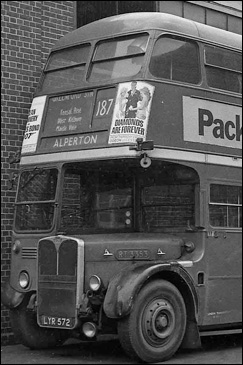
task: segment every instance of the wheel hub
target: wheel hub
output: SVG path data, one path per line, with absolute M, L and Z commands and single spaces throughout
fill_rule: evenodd
M 168 319 L 166 315 L 162 315 L 162 314 L 157 317 L 159 318 L 156 318 L 155 323 L 156 328 L 159 330 L 163 330 L 168 324 Z
M 152 340 L 156 342 L 162 339 L 164 340 L 171 335 L 175 328 L 175 314 L 173 308 L 168 301 L 162 299 L 158 299 L 151 302 L 146 308 L 144 314 L 144 328 L 147 336 Z

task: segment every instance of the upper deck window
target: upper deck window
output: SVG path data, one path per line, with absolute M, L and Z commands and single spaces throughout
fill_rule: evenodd
M 89 79 L 89 81 L 95 81 L 119 79 L 125 77 L 130 77 L 138 74 L 142 67 L 144 61 L 144 57 L 148 41 L 148 34 L 144 35 L 122 38 L 110 41 L 103 41 L 98 44 L 93 57 Z
M 207 79 L 208 86 L 215 88 L 233 92 L 242 93 L 242 56 L 238 53 L 228 50 L 221 49 L 217 47 L 205 46 L 205 51 L 204 55 Z
M 198 84 L 200 80 L 200 73 L 199 58 L 198 49 L 197 45 L 193 42 L 172 37 L 165 37 L 163 36 L 156 41 L 155 45 L 150 62 L 149 69 L 152 75 L 158 78 L 170 80 L 183 82 L 193 84 Z
M 86 44 L 81 46 L 73 47 L 53 52 L 50 56 L 45 70 L 45 74 L 42 85 L 42 91 L 46 92 L 51 91 L 61 91 L 70 90 L 74 89 L 80 85 L 84 79 L 84 71 L 87 60 L 89 55 L 90 49 L 90 45 Z

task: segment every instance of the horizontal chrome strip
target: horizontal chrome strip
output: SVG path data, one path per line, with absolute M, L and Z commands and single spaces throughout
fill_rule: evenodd
M 186 267 L 192 267 L 193 266 L 193 262 L 189 260 L 183 261 L 181 261 L 177 260 L 177 261 L 181 266 Z
M 138 157 L 140 153 L 133 150 L 129 150 L 129 146 L 124 146 L 120 147 L 115 147 L 87 150 L 69 151 L 28 156 L 21 156 L 20 165 L 37 164 L 51 162 L 49 163 L 64 161 L 62 162 L 74 161 L 103 160 L 108 158 L 112 159 L 127 158 L 133 158 Z M 182 161 L 186 161 L 219 165 L 237 167 L 242 167 L 242 158 L 224 156 L 211 154 L 207 154 L 200 152 L 195 152 L 183 150 L 178 150 L 167 148 L 158 148 L 158 147 L 153 150 L 146 152 L 150 158 Z
M 21 255 L 22 259 L 36 259 L 37 257 L 37 248 L 33 247 L 23 247 L 21 251 Z
M 221 335 L 222 335 L 226 334 L 224 335 L 235 334 L 242 333 L 242 329 L 241 328 L 239 329 L 233 329 L 219 330 L 203 331 L 199 333 L 201 338 L 202 335 L 203 336 Z

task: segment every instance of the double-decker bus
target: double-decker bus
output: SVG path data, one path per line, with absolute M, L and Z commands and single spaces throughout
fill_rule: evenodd
M 241 142 L 242 138 L 241 115 L 241 36 L 171 15 L 159 13 L 133 13 L 110 17 L 88 24 L 62 37 L 51 51 L 30 109 L 22 147 L 15 211 L 10 282 L 3 287 L 2 302 L 10 308 L 13 331 L 23 344 L 31 348 L 43 348 L 58 345 L 72 337 L 93 341 L 103 334 L 116 334 L 128 355 L 140 361 L 155 362 L 169 359 L 180 347 L 197 348 L 203 335 L 234 333 L 240 332 L 242 319 L 241 260 L 242 203 L 241 180 Z

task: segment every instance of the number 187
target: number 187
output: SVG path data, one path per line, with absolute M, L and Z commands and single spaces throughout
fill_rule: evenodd
M 98 102 L 98 104 L 96 114 L 95 116 L 97 117 L 100 116 L 108 115 L 110 111 L 114 99 L 105 99 L 103 100 Z

